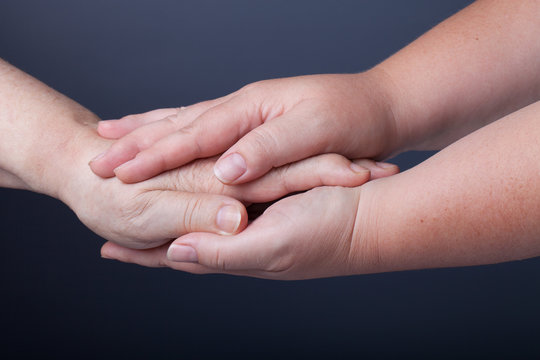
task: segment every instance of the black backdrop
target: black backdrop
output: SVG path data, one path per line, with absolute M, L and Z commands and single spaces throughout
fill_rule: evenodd
M 492 266 L 417 271 L 294 282 L 283 282 L 215 275 L 197 276 L 165 269 L 150 269 L 100 259 L 99 248 L 104 241 L 86 229 L 69 209 L 57 200 L 26 192 L 0 189 L 1 209 L 1 331 L 0 354 L 66 357 L 181 358 L 246 354 L 255 358 L 302 355 L 372 355 L 387 356 L 424 355 L 477 357 L 481 354 L 504 357 L 538 353 L 540 286 L 540 263 L 538 259 Z M 266 78 L 328 72 L 351 72 L 368 69 L 471 1 L 458 1 L 307 1 L 77 1 L 63 0 L 33 1 L 1 0 L 0 5 L 0 56 L 93 110 L 104 119 L 159 107 L 184 105 L 222 95 L 250 82 Z M 403 170 L 427 158 L 428 153 L 408 153 L 395 159 Z

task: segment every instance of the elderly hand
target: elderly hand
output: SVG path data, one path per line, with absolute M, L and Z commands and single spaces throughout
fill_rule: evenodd
M 369 160 L 359 160 L 352 162 L 339 155 L 333 154 L 322 155 L 272 170 L 257 180 L 247 184 L 236 186 L 224 185 L 211 175 L 216 158 L 203 159 L 140 183 L 128 185 L 115 178 L 103 179 L 92 174 L 86 163 L 89 154 L 97 149 L 107 146 L 107 142 L 101 139 L 94 133 L 90 146 L 85 146 L 73 158 L 70 174 L 71 179 L 63 189 L 61 197 L 77 214 L 83 223 L 104 238 L 131 248 L 151 248 L 167 243 L 172 239 L 193 232 L 210 232 L 220 234 L 233 234 L 243 230 L 247 223 L 247 214 L 242 203 L 265 202 L 275 200 L 292 192 L 301 191 L 324 185 L 359 186 L 370 179 L 392 175 L 398 171 L 397 167 L 386 164 L 382 167 Z

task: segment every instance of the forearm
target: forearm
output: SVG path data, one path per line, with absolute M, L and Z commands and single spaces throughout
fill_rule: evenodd
M 478 128 L 520 108 L 540 99 L 540 1 L 530 0 L 517 1 L 509 0 L 482 0 L 475 3 L 437 26 L 372 70 L 383 75 L 387 95 L 391 105 L 400 139 L 397 151 L 412 150 L 429 150 L 440 149 Z
M 540 255 L 540 163 L 540 101 L 473 133 L 453 144 L 418 166 L 401 174 L 369 183 L 363 187 L 354 243 L 360 257 L 360 244 L 370 244 L 365 263 L 374 265 L 371 271 L 382 271 L 485 264 L 526 258 Z
M 67 174 L 71 169 L 78 148 L 77 144 L 83 135 L 91 130 L 97 122 L 97 118 L 86 109 L 27 74 L 0 60 L 0 154 L 0 186 L 20 188 L 41 192 L 55 197 L 59 196 L 58 192 L 68 177 Z

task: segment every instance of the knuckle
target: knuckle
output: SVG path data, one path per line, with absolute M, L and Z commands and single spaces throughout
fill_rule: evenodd
M 169 155 L 159 150 L 159 148 L 152 147 L 140 152 L 140 155 L 138 155 L 145 165 L 152 169 L 152 174 L 156 175 L 166 170 L 170 169 L 174 167 L 174 163 L 171 163 Z
M 138 145 L 136 141 L 133 137 L 129 135 L 124 138 L 122 138 L 112 144 L 111 147 L 110 151 L 114 153 L 133 153 L 138 151 Z
M 228 269 L 228 263 L 225 256 L 223 256 L 221 249 L 217 248 L 215 252 L 214 256 L 212 260 L 212 267 L 220 271 L 227 271 Z
M 339 154 L 333 153 L 329 153 L 321 155 L 320 154 L 319 160 L 326 165 L 341 164 L 347 161 L 348 161 L 345 157 Z
M 196 231 L 200 228 L 201 222 L 200 215 L 205 213 L 201 211 L 204 201 L 201 197 L 197 196 L 192 196 L 187 199 L 185 206 L 185 210 L 182 216 L 182 220 L 181 222 L 183 229 L 179 229 L 181 233 L 187 233 Z
M 147 248 L 149 244 L 153 243 L 153 239 L 148 238 L 145 231 L 148 227 L 148 217 L 146 215 L 157 195 L 150 192 L 138 194 L 127 206 L 118 209 L 117 216 L 114 218 L 118 219 L 115 229 L 116 234 L 123 237 L 130 236 L 130 247 L 143 248 Z
M 141 129 L 141 131 L 134 133 L 133 134 L 129 139 L 133 142 L 132 146 L 137 148 L 138 151 L 142 151 L 149 148 L 153 145 L 154 145 L 155 141 L 154 139 L 145 135 L 147 131 L 146 129 Z
M 280 148 L 278 146 L 279 142 L 276 136 L 272 132 L 268 130 L 264 127 L 258 127 L 253 130 L 250 133 L 249 139 L 246 140 L 245 146 L 249 148 L 246 153 L 251 154 L 256 154 L 257 157 L 261 159 L 273 159 L 274 158 L 275 150 Z M 271 160 L 272 162 L 271 166 L 279 166 L 283 164 L 275 163 Z
M 252 93 L 256 91 L 262 87 L 265 81 L 263 80 L 259 81 L 253 82 L 243 86 L 238 92 L 245 95 L 246 94 Z
M 288 194 L 292 192 L 298 190 L 293 186 L 297 183 L 295 182 L 291 183 L 290 178 L 291 180 L 290 172 L 291 168 L 291 164 L 286 164 L 276 169 L 278 178 L 278 183 L 282 193 L 284 194 Z
M 198 158 L 202 156 L 203 150 L 202 146 L 200 142 L 200 136 L 197 135 L 200 133 L 204 133 L 204 129 L 200 129 L 199 122 L 193 123 L 183 127 L 178 130 L 177 136 L 185 139 L 189 139 L 189 152 L 192 153 L 194 158 Z
M 139 119 L 140 115 L 141 114 L 128 114 L 130 115 L 126 115 L 120 118 L 119 120 L 126 121 L 135 121 Z
M 192 193 L 199 193 L 218 194 L 223 195 L 231 192 L 230 187 L 221 183 L 213 174 L 213 167 L 216 159 L 201 159 L 181 167 L 164 173 L 160 176 L 166 189 L 181 191 Z

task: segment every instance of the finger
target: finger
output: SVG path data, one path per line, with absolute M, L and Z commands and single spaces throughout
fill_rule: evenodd
M 115 176 L 114 169 L 126 162 L 133 159 L 140 152 L 148 148 L 161 139 L 183 127 L 187 126 L 200 115 L 209 109 L 229 99 L 233 95 L 231 94 L 224 97 L 198 103 L 187 107 L 163 109 L 159 109 L 142 114 L 130 115 L 120 120 L 104 121 L 100 122 L 100 126 L 105 128 L 110 127 L 114 129 L 120 128 L 117 133 L 122 137 L 112 145 L 110 149 L 94 158 L 90 162 L 90 166 L 96 175 L 106 178 Z M 108 130 L 104 130 L 103 135 L 117 135 L 112 134 L 115 130 L 109 134 Z
M 208 157 L 222 153 L 248 131 L 262 122 L 262 116 L 257 104 L 242 100 L 238 97 L 234 97 L 229 100 L 209 109 L 196 119 L 188 126 L 181 129 L 158 141 L 151 147 L 141 152 L 132 160 L 124 164 L 115 171 L 116 176 L 126 183 L 133 183 L 148 179 L 162 172 L 178 167 L 198 158 Z
M 98 132 L 100 136 L 111 139 L 117 139 L 144 125 L 176 114 L 179 109 L 175 108 L 166 108 L 162 109 L 158 109 L 138 114 L 127 115 L 117 120 L 104 120 L 99 122 L 98 127 Z
M 140 249 L 133 249 L 122 246 L 108 240 L 101 248 L 101 257 L 108 259 L 112 259 L 124 262 L 133 263 L 141 263 L 136 260 L 140 258 L 145 261 L 142 265 L 149 267 L 162 267 L 167 266 L 163 260 L 166 259 L 166 255 L 169 245 L 169 243 L 163 245 L 155 248 L 139 250 Z
M 170 261 L 167 257 L 167 253 L 170 242 L 158 247 L 150 249 L 135 249 L 129 248 L 110 242 L 106 242 L 101 249 L 101 256 L 106 259 L 115 260 L 127 263 L 131 263 L 147 267 L 157 268 L 162 267 L 169 267 L 173 269 L 199 274 L 215 273 L 216 271 L 206 267 L 197 263 L 185 263 Z
M 378 162 L 368 159 L 357 159 L 352 162 L 357 165 L 370 171 L 371 177 L 370 175 L 370 180 L 373 180 L 393 175 L 399 173 L 399 167 L 394 164 L 383 162 Z
M 376 167 L 374 161 L 364 160 L 353 162 L 338 154 L 324 154 L 302 160 L 273 169 L 260 178 L 248 183 L 225 187 L 225 194 L 232 197 L 251 202 L 265 202 L 274 200 L 295 192 L 308 190 L 320 186 L 335 186 L 352 187 L 359 186 L 370 180 L 370 170 Z
M 138 206 L 134 207 L 131 214 L 127 214 L 131 219 L 130 223 L 132 227 L 131 232 L 136 234 L 142 240 L 135 244 L 133 240 L 126 241 L 132 248 L 149 248 L 162 244 L 169 239 L 176 238 L 187 233 L 201 231 L 227 235 L 234 234 L 244 229 L 247 224 L 247 212 L 242 203 L 237 200 L 221 195 L 188 193 L 175 191 L 150 191 L 141 195 L 137 198 Z
M 206 110 L 223 102 L 230 98 L 234 93 L 226 96 L 207 101 L 203 101 L 186 107 L 157 109 L 143 113 L 124 116 L 120 119 L 116 120 L 108 120 L 100 121 L 98 125 L 98 133 L 103 137 L 113 139 L 117 139 L 142 126 L 165 118 L 171 116 L 178 116 L 180 121 L 184 122 L 182 126 L 187 125 Z
M 277 167 L 319 154 L 333 152 L 337 152 L 346 146 L 346 137 L 350 135 L 348 131 L 328 121 L 326 116 L 318 113 L 311 103 L 303 102 L 287 113 L 271 121 L 268 121 L 249 132 L 223 154 L 215 165 L 214 172 L 217 178 L 225 184 L 237 184 L 251 181 L 261 176 L 274 167 Z
M 97 175 L 106 178 L 115 176 L 114 170 L 122 164 L 132 159 L 141 151 L 151 146 L 162 138 L 175 131 L 179 128 L 174 115 L 169 117 L 149 123 L 134 130 L 115 142 L 111 146 L 107 151 L 99 155 L 89 163 L 91 169 Z
M 334 186 L 353 187 L 362 185 L 369 180 L 392 175 L 398 172 L 397 166 L 364 159 L 356 160 L 352 162 L 340 154 L 324 154 L 305 159 L 273 169 L 263 176 L 253 181 L 244 184 L 234 185 L 225 185 L 215 177 L 204 175 L 210 172 L 215 162 L 215 158 L 204 159 L 165 173 L 150 180 L 151 184 L 157 188 L 166 184 L 173 190 L 210 193 L 226 195 L 244 202 L 266 202 L 278 199 L 288 194 L 321 186 Z
M 283 220 L 270 216 L 262 216 L 242 232 L 233 236 L 223 236 L 206 233 L 190 233 L 172 242 L 167 252 L 167 259 L 172 263 L 191 263 L 200 265 L 207 272 L 219 272 L 230 273 L 250 271 L 260 271 L 277 272 L 283 269 L 280 263 L 279 259 L 287 260 L 287 248 L 282 246 L 284 237 L 290 235 L 291 231 L 285 230 L 286 224 L 282 223 L 277 227 L 275 220 Z
M 161 139 L 192 122 L 195 117 L 201 112 L 217 100 L 200 103 L 192 106 L 175 109 L 174 113 L 165 118 L 156 119 L 158 115 L 170 114 L 169 109 L 160 109 L 145 114 L 153 113 L 147 117 L 141 116 L 141 126 L 130 132 L 117 141 L 106 151 L 90 161 L 89 165 L 94 173 L 99 176 L 106 178 L 115 176 L 114 170 L 119 166 L 128 161 L 133 159 L 139 152 L 148 148 Z

